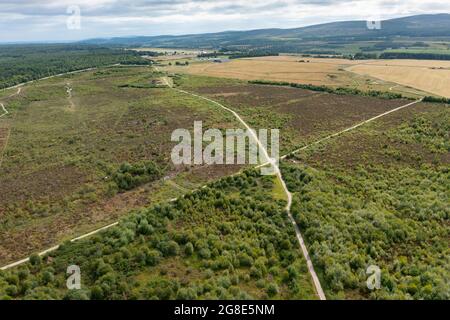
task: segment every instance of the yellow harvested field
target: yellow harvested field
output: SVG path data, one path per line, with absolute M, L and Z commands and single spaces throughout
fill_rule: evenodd
M 376 61 L 370 61 L 351 66 L 345 69 L 360 75 L 374 77 L 385 81 L 394 82 L 405 86 L 409 86 L 423 91 L 450 98 L 450 61 L 416 60 L 380 60 Z
M 313 58 L 297 56 L 275 56 L 239 59 L 221 63 L 214 63 L 210 61 L 193 62 L 188 66 L 166 66 L 165 70 L 170 72 L 247 80 L 268 80 L 340 87 L 350 87 L 362 90 L 369 90 L 390 91 L 413 97 L 434 94 L 448 97 L 450 93 L 450 61 L 408 60 L 352 60 L 333 58 Z
M 343 69 L 357 62 L 341 59 L 306 58 L 298 56 L 277 56 L 275 57 L 265 57 L 233 60 L 222 63 L 193 63 L 188 67 L 178 68 L 168 68 L 169 71 L 185 72 L 191 74 L 247 80 L 265 80 L 284 81 L 300 83 L 305 83 L 317 85 L 326 85 L 335 86 L 348 84 L 352 75 Z M 306 62 L 298 62 L 303 59 Z

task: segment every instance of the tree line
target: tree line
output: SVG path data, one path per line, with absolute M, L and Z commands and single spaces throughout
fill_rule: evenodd
M 386 99 L 409 99 L 397 93 L 377 91 L 375 90 L 364 91 L 354 88 L 348 88 L 340 87 L 334 88 L 322 85 L 319 86 L 310 84 L 304 84 L 284 82 L 261 80 L 252 80 L 247 83 L 253 84 L 264 85 L 285 86 L 289 86 L 294 88 L 298 88 L 307 90 L 321 92 L 325 92 L 333 94 L 344 95 L 355 95 L 372 97 L 376 97 Z
M 5 45 L 0 47 L 0 88 L 7 88 L 22 83 L 62 73 L 91 68 L 116 64 L 135 65 L 147 65 L 151 62 L 142 58 L 138 52 L 130 50 L 114 49 L 90 45 Z

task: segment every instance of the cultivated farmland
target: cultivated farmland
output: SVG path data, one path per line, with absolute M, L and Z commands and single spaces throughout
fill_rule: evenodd
M 450 98 L 450 61 L 398 60 L 381 60 L 379 61 L 372 61 L 348 67 L 346 70 L 356 73 L 362 76 L 368 76 L 377 78 L 386 81 L 394 82 L 404 86 L 408 86 L 437 95 Z
M 324 85 L 334 87 L 348 87 L 355 88 L 366 91 L 371 90 L 389 91 L 398 92 L 408 96 L 416 97 L 421 94 L 420 90 L 414 90 L 405 86 L 400 85 L 394 81 L 387 79 L 378 79 L 368 74 L 361 75 L 352 71 L 351 67 L 366 63 L 366 61 L 354 61 L 345 59 L 315 58 L 296 56 L 277 56 L 273 57 L 267 57 L 238 59 L 223 63 L 201 62 L 191 62 L 189 66 L 168 66 L 164 68 L 171 72 L 184 73 L 233 79 L 250 80 L 267 80 L 288 82 L 305 84 Z

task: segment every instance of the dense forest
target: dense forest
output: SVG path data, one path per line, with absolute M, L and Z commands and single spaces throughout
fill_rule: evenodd
M 140 53 L 131 50 L 113 49 L 92 45 L 2 45 L 0 48 L 0 89 L 9 87 L 17 84 L 58 74 L 68 72 L 95 67 L 117 64 L 135 64 L 144 65 L 149 64 L 149 61 L 141 58 Z
M 450 300 L 450 250 L 449 246 L 450 232 L 450 210 L 448 204 L 450 193 L 450 174 L 448 165 L 450 121 L 449 114 L 445 106 L 433 105 L 428 113 L 416 115 L 392 128 L 371 126 L 310 153 L 298 156 L 295 162 L 285 163 L 282 168 L 288 187 L 294 194 L 292 212 L 306 238 L 314 264 L 319 272 L 329 298 L 412 299 L 433 299 Z M 368 290 L 365 281 L 367 277 L 366 270 L 371 264 L 381 268 L 381 289 L 373 291 Z
M 430 60 L 450 60 L 450 54 L 430 53 L 426 53 L 404 52 L 385 52 L 380 55 L 379 59 L 409 59 Z
M 445 181 L 449 182 L 448 169 L 437 170 L 385 169 L 380 167 L 368 169 L 360 168 L 352 173 L 333 170 L 318 170 L 308 167 L 299 168 L 287 166 L 282 173 L 288 176 L 290 190 L 296 193 L 292 209 L 299 226 L 303 230 L 316 266 L 321 273 L 330 298 L 346 298 L 359 295 L 376 299 L 450 299 L 449 279 L 450 269 L 448 240 L 449 236 L 449 214 Z M 366 286 L 366 268 L 370 265 L 378 265 L 382 271 L 381 290 L 370 292 Z
M 304 260 L 301 254 L 292 226 L 288 223 L 283 200 L 274 200 L 273 193 L 275 186 L 273 178 L 260 176 L 258 171 L 248 171 L 238 176 L 225 178 L 173 202 L 158 205 L 130 214 L 117 227 L 78 242 L 67 242 L 56 251 L 43 257 L 33 255 L 28 263 L 12 270 L 0 272 L 0 299 L 230 299 L 276 298 L 293 299 L 314 299 L 315 295 Z M 79 265 L 82 285 L 81 290 L 68 290 L 66 286 L 66 271 L 69 265 Z M 132 170 L 123 166 L 122 171 Z
M 277 56 L 280 54 L 277 52 L 268 51 L 260 50 L 250 50 L 252 51 L 238 53 L 234 53 L 229 55 L 229 59 L 250 58 L 256 57 L 273 56 Z

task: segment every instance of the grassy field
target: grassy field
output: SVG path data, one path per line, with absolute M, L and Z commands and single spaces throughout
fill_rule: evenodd
M 442 43 L 444 44 L 423 48 L 418 48 L 398 49 L 393 49 L 387 50 L 384 52 L 392 52 L 413 53 L 421 53 L 442 54 L 450 54 L 450 47 L 448 44 Z
M 350 72 L 353 66 L 366 63 L 366 61 L 353 61 L 345 59 L 317 58 L 313 58 L 297 56 L 278 56 L 276 57 L 268 57 L 241 59 L 232 60 L 229 62 L 220 63 L 206 62 L 191 62 L 189 66 L 166 66 L 165 70 L 172 72 L 245 80 L 269 80 L 318 85 L 323 85 L 335 87 L 346 87 L 355 88 L 366 91 L 370 90 L 389 91 L 401 93 L 406 96 L 417 97 L 425 93 L 388 80 L 378 79 L 369 75 L 360 75 L 355 72 Z
M 351 74 L 338 70 L 352 63 L 342 59 L 325 59 L 305 58 L 298 56 L 277 56 L 275 57 L 269 57 L 238 59 L 223 63 L 194 63 L 186 68 L 178 67 L 180 68 L 173 67 L 168 70 L 183 70 L 188 73 L 209 76 L 229 78 L 234 78 L 244 80 L 254 80 L 263 79 L 285 81 L 339 86 L 347 84 Z
M 202 53 L 212 52 L 213 51 L 205 50 L 182 49 L 164 48 L 148 48 L 142 47 L 144 48 L 134 48 L 130 50 L 140 52 L 147 51 L 156 52 L 160 54 L 159 56 L 151 57 L 151 60 L 161 62 L 168 62 L 176 60 L 182 61 L 188 59 L 186 60 L 190 60 L 198 55 Z
M 450 236 L 448 203 L 450 178 L 448 170 L 450 159 L 448 106 L 423 103 L 388 116 L 298 155 L 282 164 L 283 175 L 294 197 L 293 212 L 304 234 L 328 297 L 332 299 L 384 299 L 388 298 L 409 299 L 446 299 L 450 297 L 448 278 L 448 240 Z M 231 79 L 218 84 L 215 79 L 183 76 L 175 81 L 178 85 L 210 97 L 237 111 L 254 128 L 279 128 L 281 132 L 281 153 L 286 152 L 396 107 L 404 105 L 405 101 L 317 93 L 301 89 L 247 85 Z M 365 270 L 370 265 L 378 265 L 382 271 L 382 289 L 374 292 L 367 289 Z
M 181 128 L 192 129 L 194 120 L 202 120 L 204 128 L 239 128 L 233 117 L 222 113 L 205 102 L 158 86 L 160 75 L 147 68 L 119 68 L 110 68 L 42 81 L 23 87 L 20 95 L 1 100 L 11 112 L 0 120 L 3 161 L 0 168 L 0 263 L 4 264 L 55 244 L 61 240 L 88 231 L 112 221 L 134 208 L 142 207 L 154 202 L 173 198 L 207 181 L 239 170 L 238 166 L 193 167 L 189 168 L 174 167 L 170 158 L 170 152 L 175 143 L 171 142 L 171 134 L 174 129 Z M 151 161 L 158 169 L 157 173 L 135 177 L 131 185 L 123 185 L 121 164 L 128 163 L 137 167 L 145 165 L 144 161 Z M 7 136 L 9 144 L 4 149 Z M 69 96 L 67 87 L 72 89 Z
M 346 70 L 365 76 L 375 77 L 384 81 L 394 82 L 400 85 L 407 86 L 437 95 L 446 97 L 450 97 L 450 61 L 420 60 L 381 60 L 379 61 L 371 61 L 348 67 Z

